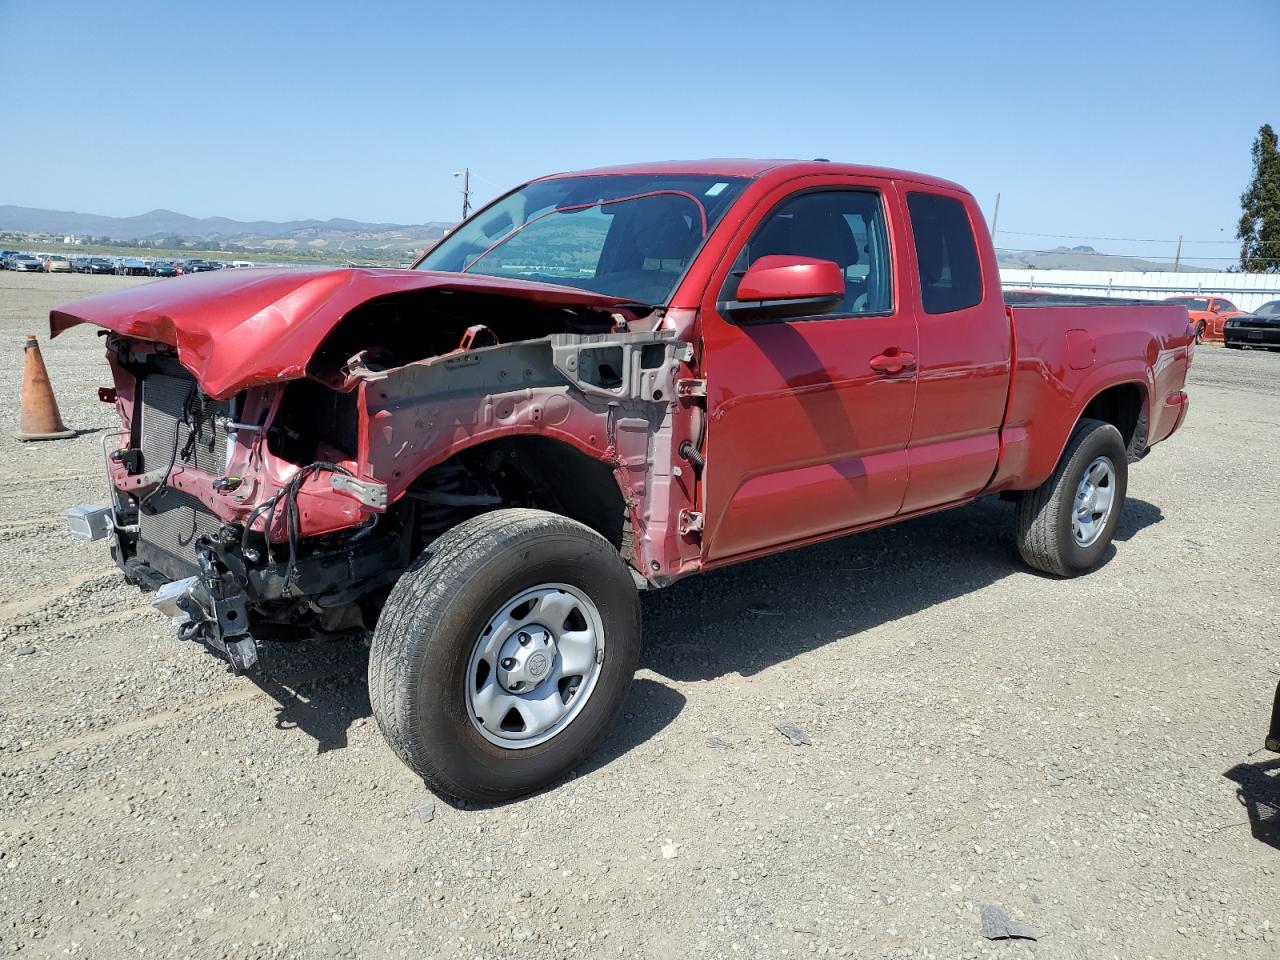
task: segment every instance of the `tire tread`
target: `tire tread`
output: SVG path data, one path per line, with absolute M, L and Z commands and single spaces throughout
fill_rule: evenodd
M 625 563 L 606 539 L 575 521 L 539 509 L 509 508 L 482 514 L 458 524 L 433 541 L 400 578 L 387 599 L 374 636 L 369 659 L 369 696 L 380 732 L 397 756 L 433 790 L 443 795 L 496 801 L 509 798 L 509 793 L 485 791 L 473 785 L 457 783 L 433 761 L 431 751 L 415 738 L 410 708 L 418 696 L 419 672 L 407 667 L 415 661 L 415 645 L 425 643 L 438 626 L 447 605 L 444 600 L 458 590 L 486 560 L 535 534 L 554 532 L 570 532 L 595 536 L 630 580 Z
M 1064 496 L 1074 498 L 1074 490 L 1064 479 L 1071 469 L 1079 449 L 1100 429 L 1115 432 L 1115 439 L 1123 452 L 1123 440 L 1113 424 L 1090 418 L 1082 418 L 1076 426 L 1051 476 L 1037 488 L 1026 492 L 1018 499 L 1015 514 L 1017 544 L 1023 560 L 1033 568 L 1061 577 L 1071 577 L 1081 572 L 1069 563 L 1063 537 L 1069 532 L 1063 530 L 1057 520 Z M 1118 512 L 1123 508 L 1123 500 L 1113 508 Z

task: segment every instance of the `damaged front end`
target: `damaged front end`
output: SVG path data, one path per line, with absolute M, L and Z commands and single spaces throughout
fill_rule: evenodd
M 549 294 L 537 287 L 538 299 L 444 287 L 368 298 L 328 321 L 305 359 L 268 375 L 247 369 L 239 353 L 202 353 L 195 364 L 188 348 L 140 336 L 164 328 L 140 326 L 132 315 L 108 325 L 107 352 L 115 383 L 99 395 L 119 412 L 121 429 L 103 443 L 112 503 L 68 511 L 71 532 L 89 539 L 109 538 L 113 557 L 130 581 L 156 593 L 154 605 L 173 619 L 179 637 L 201 642 L 241 672 L 255 666 L 262 641 L 363 635 L 371 631 L 391 586 L 436 536 L 467 517 L 503 506 L 529 506 L 572 516 L 609 539 L 632 567 L 638 585 L 662 585 L 701 565 L 696 487 L 704 400 L 695 378 L 687 317 L 654 315 L 640 319 L 622 307 L 548 302 Z M 219 394 L 193 372 L 215 362 L 237 373 L 210 375 L 224 387 Z M 100 322 L 90 310 L 61 316 Z
M 103 442 L 111 499 L 109 506 L 80 505 L 67 512 L 71 533 L 89 540 L 109 538 L 112 556 L 129 581 L 156 594 L 154 604 L 174 620 L 180 638 L 201 641 L 241 671 L 258 661 L 258 640 L 362 633 L 377 614 L 364 600 L 394 580 L 409 562 L 399 511 L 388 516 L 385 485 L 356 479 L 353 455 L 337 444 L 355 445 L 353 411 L 345 432 L 337 415 L 343 399 L 338 395 L 322 416 L 331 417 L 331 441 L 301 438 L 293 425 L 298 418 L 282 410 L 286 387 L 257 387 L 220 401 L 208 396 L 166 345 L 135 341 L 111 333 L 107 349 L 116 384 L 101 395 L 118 409 L 122 428 Z

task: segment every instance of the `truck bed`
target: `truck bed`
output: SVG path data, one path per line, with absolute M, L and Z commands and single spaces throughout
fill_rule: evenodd
M 1083 295 L 1063 294 L 1033 289 L 1002 287 L 1005 305 L 1010 307 L 1023 306 L 1149 306 L 1161 302 L 1147 300 Z
M 1186 413 L 1185 381 L 1195 341 L 1183 306 L 1158 302 L 1045 294 L 1029 291 L 1004 292 L 1012 323 L 1014 373 L 1011 381 L 1000 466 L 991 489 L 1033 489 L 1049 477 L 1077 419 L 1090 414 L 1084 405 L 1111 388 L 1142 392 L 1142 422 L 1131 454 L 1135 459 L 1144 455 L 1148 447 L 1173 433 Z

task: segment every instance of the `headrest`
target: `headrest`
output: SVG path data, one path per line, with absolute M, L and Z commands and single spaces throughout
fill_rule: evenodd
M 918 265 L 923 282 L 927 285 L 934 285 L 941 281 L 947 258 L 945 243 L 942 232 L 933 225 L 920 222 L 917 227 L 915 237 Z
M 762 256 L 782 254 L 811 257 L 833 261 L 843 269 L 860 261 L 858 248 L 848 223 L 837 211 L 830 209 L 828 199 L 816 194 L 793 202 L 785 213 L 771 217 L 751 245 L 750 255 L 753 261 Z
M 632 219 L 630 231 L 640 255 L 646 259 L 667 260 L 687 260 L 692 256 L 702 238 L 696 208 L 688 201 L 679 197 L 661 195 L 628 203 L 625 214 Z

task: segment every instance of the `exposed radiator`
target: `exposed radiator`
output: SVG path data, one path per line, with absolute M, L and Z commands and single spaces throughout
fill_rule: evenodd
M 222 521 L 195 498 L 183 492 L 171 489 L 164 489 L 151 498 L 146 509 L 139 513 L 139 558 L 175 580 L 195 573 L 196 568 L 195 539 L 201 535 L 213 535 L 219 530 Z
M 216 418 L 227 416 L 228 409 L 226 401 L 213 401 L 204 397 L 191 378 L 153 374 L 142 380 L 142 405 L 141 440 L 144 468 L 148 472 L 167 467 L 170 463 L 187 464 L 218 475 L 224 472 L 227 462 L 227 439 L 224 427 Z M 192 423 L 198 426 L 193 440 Z
M 227 436 L 221 419 L 228 415 L 227 403 L 204 398 L 190 377 L 152 374 L 142 381 L 141 442 L 144 469 L 148 472 L 187 465 L 221 476 L 227 463 Z M 174 580 L 193 574 L 196 569 L 194 542 L 199 535 L 217 533 L 222 521 L 195 498 L 177 490 L 165 488 L 151 496 L 139 515 L 139 558 Z

